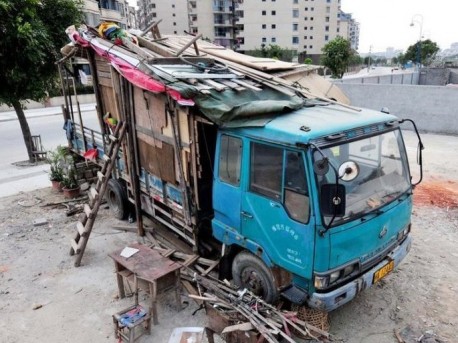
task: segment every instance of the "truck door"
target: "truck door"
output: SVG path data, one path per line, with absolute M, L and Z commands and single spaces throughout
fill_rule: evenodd
M 241 223 L 243 236 L 258 243 L 274 263 L 294 273 L 302 275 L 310 275 L 312 268 L 314 234 L 309 197 L 309 187 L 305 168 L 303 152 L 290 150 L 261 143 L 252 142 L 250 146 L 249 173 L 243 173 L 248 178 L 246 190 L 242 195 L 241 213 L 242 217 Z
M 213 189 L 213 204 L 214 214 L 213 227 L 215 237 L 222 241 L 227 243 L 223 237 L 227 229 L 238 233 L 240 229 L 241 193 L 241 172 L 242 150 L 242 139 L 230 135 L 222 134 L 220 137 L 216 156 L 217 160 L 215 164 L 216 166 Z

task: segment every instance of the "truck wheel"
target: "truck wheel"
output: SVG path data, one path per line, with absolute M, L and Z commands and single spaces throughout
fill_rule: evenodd
M 232 265 L 232 274 L 234 283 L 241 288 L 246 288 L 256 295 L 261 296 L 266 302 L 271 303 L 275 302 L 279 296 L 275 285 L 274 278 L 271 272 L 261 259 L 245 251 L 236 255 Z
M 105 198 L 106 198 L 109 207 L 114 216 L 118 219 L 122 220 L 127 218 L 129 205 L 127 197 L 126 191 L 122 183 L 118 180 L 114 179 L 110 179 L 108 182 L 106 194 Z

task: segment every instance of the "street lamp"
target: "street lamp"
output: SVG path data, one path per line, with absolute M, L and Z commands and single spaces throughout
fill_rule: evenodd
M 421 46 L 422 34 L 423 20 L 423 16 L 420 14 L 416 14 L 412 17 L 411 21 L 410 26 L 413 27 L 415 23 L 419 25 L 420 29 L 419 33 L 419 37 L 417 49 L 417 59 L 418 69 L 420 69 L 421 65 Z

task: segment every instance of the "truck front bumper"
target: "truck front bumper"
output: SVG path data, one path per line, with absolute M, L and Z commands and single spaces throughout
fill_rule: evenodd
M 366 272 L 356 279 L 328 293 L 313 293 L 307 300 L 307 302 L 310 307 L 319 309 L 328 312 L 333 310 L 352 300 L 361 291 L 372 286 L 373 284 L 374 274 L 391 260 L 394 260 L 394 268 L 396 269 L 399 264 L 404 258 L 410 250 L 412 241 L 412 239 L 409 234 L 406 239 L 397 247 L 393 251 L 389 253 L 385 259 L 371 269 Z

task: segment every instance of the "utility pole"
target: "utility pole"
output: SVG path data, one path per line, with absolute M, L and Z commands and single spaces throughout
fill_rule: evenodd
M 368 73 L 370 72 L 371 64 L 371 55 L 372 45 L 370 45 L 368 62 Z

